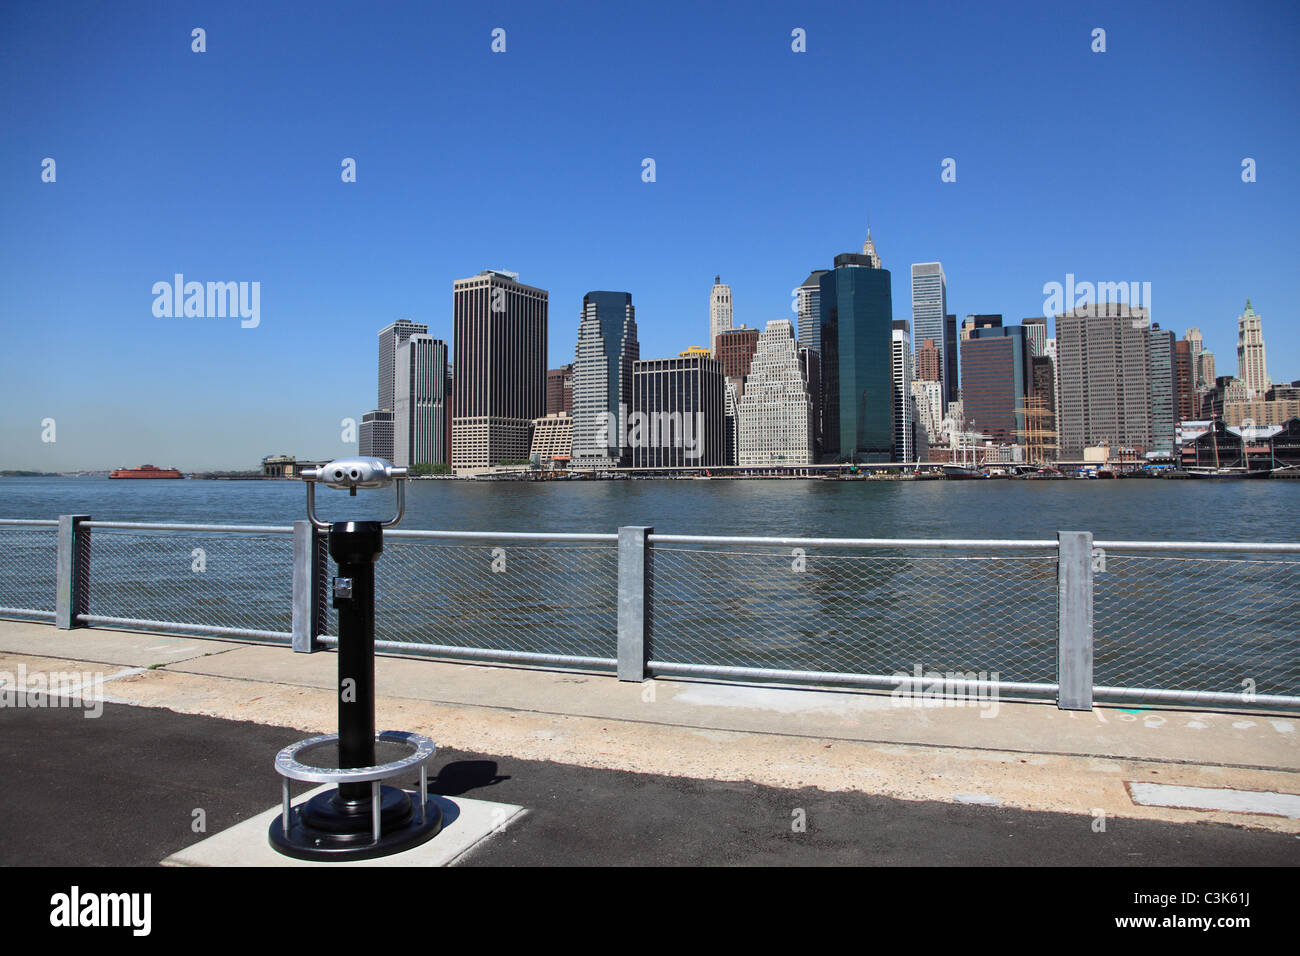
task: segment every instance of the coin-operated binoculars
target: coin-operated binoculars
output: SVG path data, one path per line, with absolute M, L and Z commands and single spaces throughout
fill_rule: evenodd
M 322 467 L 301 472 L 306 483 L 308 518 L 316 528 L 328 531 L 329 552 L 339 567 L 331 589 L 338 622 L 338 733 L 311 738 L 286 748 L 277 755 L 276 768 L 282 779 L 282 812 L 270 826 L 269 841 L 281 853 L 301 859 L 354 860 L 383 856 L 416 846 L 433 837 L 441 827 L 441 809 L 427 798 L 427 763 L 437 750 L 429 738 L 398 731 L 375 733 L 374 651 L 374 566 L 383 550 L 383 528 L 397 524 L 404 514 L 406 469 L 377 458 L 338 459 Z M 390 520 L 322 522 L 315 513 L 315 487 L 318 482 L 356 494 L 357 488 L 384 488 L 396 482 L 396 512 Z M 419 808 L 401 788 L 382 786 L 380 782 L 418 767 L 420 771 Z M 290 803 L 290 780 L 337 784 L 295 808 Z M 376 765 L 376 741 L 388 749 L 405 748 L 408 754 Z M 325 759 L 317 765 L 301 760 L 308 751 L 325 751 Z M 337 746 L 337 762 L 330 760 L 329 749 Z

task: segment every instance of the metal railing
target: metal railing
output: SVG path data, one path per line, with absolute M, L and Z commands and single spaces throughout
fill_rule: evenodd
M 377 575 L 376 647 L 427 656 L 586 668 L 637 681 L 660 675 L 883 688 L 905 693 L 978 691 L 1054 698 L 1063 709 L 1090 710 L 1094 699 L 1300 709 L 1300 544 L 1096 541 L 1087 532 L 1062 532 L 1053 540 L 983 540 L 785 538 L 656 534 L 647 527 L 623 527 L 617 533 L 571 534 L 389 530 Z M 0 566 L 0 616 L 55 621 L 60 627 L 111 626 L 284 643 L 306 653 L 336 644 L 327 593 L 330 570 L 326 535 L 302 520 L 290 526 L 159 524 L 99 521 L 69 514 L 56 521 L 0 520 L 0 543 L 22 559 Z

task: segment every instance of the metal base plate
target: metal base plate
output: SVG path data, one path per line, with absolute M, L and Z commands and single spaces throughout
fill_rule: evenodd
M 289 832 L 285 834 L 282 813 L 275 817 L 268 829 L 269 842 L 279 852 L 298 859 L 311 860 L 363 860 L 390 855 L 421 845 L 434 837 L 442 827 L 442 813 L 437 803 L 431 800 L 426 803 L 423 818 L 406 793 L 395 788 L 383 787 L 381 799 L 382 826 L 379 841 L 374 841 L 368 802 L 362 813 L 339 815 L 334 808 L 338 805 L 336 789 L 319 794 L 306 804 L 292 808 Z M 352 816 L 357 823 L 351 827 L 339 826 L 345 816 Z

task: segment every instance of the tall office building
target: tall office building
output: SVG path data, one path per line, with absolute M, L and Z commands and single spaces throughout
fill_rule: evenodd
M 386 408 L 365 412 L 359 430 L 359 454 L 366 457 L 376 457 L 394 462 L 394 413 Z
M 737 421 L 738 445 L 738 464 L 743 465 L 765 465 L 770 464 L 803 465 L 813 463 L 813 404 L 791 321 L 782 319 L 768 322 L 758 341 L 743 394 L 739 403 Z
M 912 390 L 912 372 L 913 362 L 908 321 L 896 320 L 892 323 L 891 338 L 891 402 L 893 441 L 893 460 L 897 462 L 909 462 L 917 460 L 917 431 L 918 425 L 915 400 Z
M 1175 340 L 1173 358 L 1174 392 L 1174 418 L 1175 426 L 1183 421 L 1195 419 L 1196 415 L 1196 396 L 1194 368 L 1191 352 L 1191 343 L 1185 340 Z
M 632 465 L 639 468 L 696 467 L 720 466 L 726 463 L 726 390 L 720 362 L 706 356 L 696 356 L 637 361 L 633 365 L 633 397 L 627 437 L 632 450 Z
M 1031 356 L 1035 358 L 1045 355 L 1047 332 L 1046 318 L 1041 316 L 1023 318 L 1021 324 L 1025 331 L 1026 338 L 1029 345 Z
M 1057 337 L 1053 336 L 1046 341 L 1045 348 L 1045 357 L 1051 360 L 1052 376 L 1053 400 L 1052 410 L 1053 414 L 1053 428 L 1058 431 L 1058 440 L 1059 442 L 1060 414 L 1060 365 L 1058 355 Z
M 1202 349 L 1196 369 L 1200 389 L 1213 388 L 1217 380 L 1214 353 L 1206 349 Z
M 733 327 L 732 293 L 729 285 L 721 283 L 720 276 L 715 276 L 715 282 L 710 293 L 710 320 L 709 349 L 713 348 L 719 334 Z
M 1261 397 L 1271 384 L 1266 371 L 1265 346 L 1262 334 L 1261 318 L 1253 309 L 1248 298 L 1244 312 L 1238 319 L 1238 376 L 1244 383 L 1252 398 Z
M 394 464 L 407 467 L 426 464 L 447 464 L 446 401 L 449 394 L 448 379 L 447 346 L 445 342 L 423 333 L 416 333 L 409 336 L 397 346 L 395 362 L 393 456 Z
M 573 365 L 569 364 L 556 369 L 547 369 L 547 387 L 546 410 L 547 415 L 563 413 L 571 415 L 573 408 Z
M 822 358 L 820 350 L 800 345 L 799 350 L 799 360 L 808 388 L 813 408 L 813 462 L 821 461 L 824 436 L 823 418 L 824 398 L 822 380 Z
M 517 273 L 486 269 L 474 277 L 454 281 L 454 343 L 456 351 L 452 417 L 452 468 L 460 472 L 482 469 L 504 461 L 519 461 L 529 457 L 532 422 L 545 414 L 548 292 L 519 283 Z
M 1004 326 L 990 322 L 976 327 L 961 345 L 962 401 L 967 428 L 1001 443 L 1020 444 L 1026 432 L 1025 399 L 1032 394 L 1032 364 L 1028 340 L 1023 326 Z
M 1185 331 L 1184 339 L 1189 343 L 1192 364 L 1193 386 L 1199 389 L 1203 383 L 1200 378 L 1201 365 L 1200 358 L 1204 350 L 1203 336 L 1199 328 L 1190 328 Z
M 1158 324 L 1152 324 L 1149 333 L 1148 363 L 1150 396 L 1149 416 L 1150 444 L 1146 452 L 1164 456 L 1172 456 L 1174 451 L 1174 431 L 1176 419 L 1175 333 L 1171 330 L 1161 330 Z
M 955 314 L 946 314 L 945 319 L 945 329 L 946 339 L 944 345 L 944 386 L 950 402 L 959 399 L 959 385 L 958 338 Z
M 947 321 L 946 279 L 941 263 L 937 262 L 911 264 L 912 301 L 912 321 L 915 338 L 914 346 L 919 357 L 922 343 L 926 340 L 931 340 L 938 351 L 940 367 L 940 381 L 944 383 L 943 401 L 945 406 L 949 398 L 947 387 L 947 378 L 942 372 L 947 353 Z
M 868 238 L 872 251 L 864 254 L 846 253 L 835 257 L 834 267 L 819 279 L 823 409 L 823 461 L 886 462 L 894 459 L 891 347 L 892 339 L 892 297 L 890 272 L 878 266 L 880 260 Z
M 1055 362 L 1053 356 L 1046 354 L 1047 346 L 1045 341 L 1043 355 L 1031 357 L 1031 373 L 1032 379 L 1029 397 L 1033 400 L 1033 409 L 1027 406 L 1025 415 L 1028 434 L 1026 444 L 1031 446 L 1030 459 L 1048 460 L 1057 458 L 1057 443 L 1055 435 L 1057 427 L 1056 414 Z
M 760 340 L 760 333 L 758 329 L 742 328 L 734 328 L 720 333 L 713 343 L 713 356 L 722 364 L 724 377 L 744 379 L 749 373 L 750 366 Z
M 629 450 L 621 445 L 621 422 L 631 405 L 632 365 L 641 357 L 631 294 L 624 292 L 592 291 L 584 296 L 575 352 L 573 398 L 573 467 L 608 468 L 628 464 Z
M 809 348 L 820 351 L 820 279 L 828 270 L 813 270 L 797 291 L 796 305 L 798 326 L 798 340 L 800 347 Z
M 925 338 L 917 349 L 916 354 L 916 379 L 940 383 L 940 391 L 941 397 L 943 392 L 943 378 L 941 353 L 934 340 L 930 338 Z
M 1083 448 L 1107 442 L 1115 455 L 1125 448 L 1151 449 L 1149 359 L 1149 314 L 1145 308 L 1134 308 L 1122 303 L 1102 303 L 1078 308 L 1056 317 L 1059 368 L 1061 457 L 1068 460 L 1082 460 Z
M 393 323 L 383 328 L 378 334 L 378 385 L 377 410 L 393 410 L 395 406 L 395 369 L 397 347 L 413 334 L 428 334 L 428 325 L 403 319 Z

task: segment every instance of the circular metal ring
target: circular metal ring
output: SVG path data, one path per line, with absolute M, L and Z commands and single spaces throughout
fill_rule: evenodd
M 409 745 L 414 749 L 410 755 L 384 764 L 358 768 L 323 768 L 309 766 L 298 761 L 297 755 L 307 749 L 338 740 L 338 734 L 322 735 L 304 740 L 282 749 L 277 755 L 275 761 L 276 771 L 285 778 L 302 781 L 324 783 L 354 783 L 376 781 L 394 776 L 405 770 L 418 766 L 436 754 L 436 746 L 432 740 L 421 735 L 402 731 L 384 731 L 375 734 L 376 741 Z

